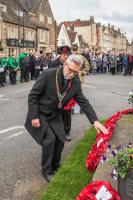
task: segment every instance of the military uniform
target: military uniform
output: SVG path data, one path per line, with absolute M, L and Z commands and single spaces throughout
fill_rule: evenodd
M 90 65 L 86 58 L 80 54 L 78 54 L 81 58 L 83 62 L 82 67 L 81 65 L 80 70 L 78 74 L 81 84 L 84 80 L 86 74 L 87 75 L 88 74 L 90 69 Z

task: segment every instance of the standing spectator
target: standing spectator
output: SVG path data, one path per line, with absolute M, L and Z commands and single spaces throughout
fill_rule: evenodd
M 91 58 L 91 63 L 92 71 L 95 75 L 97 72 L 97 58 L 95 54 L 96 53 L 92 53 Z
M 111 74 L 114 75 L 116 74 L 117 62 L 117 58 L 114 52 L 111 52 L 108 58 L 109 60 L 109 66 Z
M 79 78 L 81 83 L 85 82 L 84 81 L 85 76 L 89 73 L 90 67 L 90 65 L 88 61 L 83 55 L 79 53 L 79 49 L 77 45 L 75 44 L 73 44 L 71 50 L 72 48 L 72 53 L 79 56 L 82 60 L 83 62 L 80 68 L 78 75 Z M 79 113 L 84 114 L 82 110 L 80 109 L 79 105 L 75 105 L 74 110 L 72 108 L 72 110 L 74 114 L 75 110 L 79 110 L 78 111 L 77 113 L 81 112 Z
M 124 53 L 123 58 L 123 70 L 124 74 L 122 75 L 127 76 L 128 74 L 128 57 L 126 53 Z
M 30 57 L 28 51 L 27 53 L 27 49 L 24 48 L 22 54 L 21 52 L 18 56 L 18 63 L 21 71 L 20 80 L 22 84 L 24 81 L 26 82 L 29 82 L 29 78 L 30 68 Z
M 6 78 L 8 67 L 7 60 L 8 62 L 7 54 L 5 53 L 3 53 L 2 61 L 4 69 L 3 80 L 5 84 L 6 82 Z
M 64 63 L 67 59 L 71 52 L 71 48 L 69 46 L 65 45 L 66 46 L 61 46 L 58 50 L 58 54 L 59 54 L 58 58 L 55 60 L 54 60 L 53 64 L 52 62 L 50 68 L 58 68 L 59 66 L 63 66 Z
M 123 69 L 122 68 L 122 64 L 123 60 L 122 55 L 120 52 L 117 57 L 117 74 L 120 73 L 122 73 Z
M 83 63 L 80 68 L 78 75 L 81 83 L 84 81 L 85 75 L 87 75 L 88 74 L 90 69 L 90 65 L 87 59 L 82 55 L 78 52 L 78 46 L 75 44 L 73 44 L 72 47 L 72 53 L 77 55 L 82 59 Z
M 31 80 L 34 80 L 35 78 L 35 67 L 33 61 L 34 59 L 34 55 L 33 50 L 30 50 L 30 55 L 29 53 L 30 59 L 30 68 L 31 76 Z
M 103 54 L 103 60 L 102 58 L 103 62 L 103 73 L 106 73 L 107 71 L 107 69 L 108 65 L 107 67 L 108 59 L 108 58 L 106 54 L 104 52 Z
M 35 76 L 34 74 L 35 78 L 36 81 L 39 76 L 41 71 L 42 60 L 39 52 L 37 52 L 36 51 L 35 56 L 33 60 L 33 64 L 35 68 Z
M 54 59 L 52 54 L 50 53 L 46 53 L 46 58 L 45 56 L 46 62 L 46 64 L 48 69 L 51 68 L 51 67 L 53 60 Z
M 82 54 L 87 60 L 90 65 L 91 65 L 91 63 L 89 51 L 87 47 L 83 52 Z M 91 69 L 90 69 L 88 73 L 87 74 L 89 73 Z
M 128 57 L 128 70 L 130 77 L 132 75 L 133 67 L 133 56 L 131 52 Z
M 11 85 L 16 85 L 16 80 L 18 65 L 18 63 L 16 59 L 16 54 L 14 51 L 13 56 L 9 57 L 8 62 L 9 76 L 9 80 L 10 78 Z
M 48 64 L 46 58 L 46 57 L 43 53 L 41 56 L 41 71 L 48 69 Z
M 4 66 L 5 66 L 3 62 L 2 56 L 4 55 L 0 54 L 0 87 L 5 87 L 4 82 L 4 69 L 5 71 Z
M 58 50 L 59 57 L 51 64 L 51 68 L 56 68 L 63 67 L 63 66 L 71 52 L 71 48 L 69 46 L 65 45 L 66 46 L 61 46 Z M 66 141 L 71 141 L 70 131 L 71 129 L 71 110 L 63 110 L 62 115 L 63 122 L 65 131 L 65 137 Z M 63 79 L 62 81 L 64 81 Z

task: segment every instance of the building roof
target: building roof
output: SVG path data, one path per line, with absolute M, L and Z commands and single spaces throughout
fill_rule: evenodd
M 62 26 L 61 25 L 57 26 L 59 25 L 56 26 L 56 30 L 57 38 L 59 34 Z
M 67 30 L 68 35 L 71 42 L 72 43 L 76 42 L 75 41 L 76 36 L 77 32 L 74 32 L 70 30 Z
M 90 25 L 95 23 L 93 15 L 92 17 L 91 15 L 89 20 L 82 20 L 78 19 L 75 21 L 65 21 L 60 24 L 63 24 L 67 27 L 72 27 L 70 26 L 79 27 L 90 26 Z
M 14 11 L 25 11 L 24 24 L 24 26 L 31 28 L 41 28 L 49 30 L 45 23 L 43 22 L 39 22 L 35 17 L 33 20 L 33 18 L 29 16 L 28 12 L 33 11 L 33 9 L 37 8 L 37 7 L 40 2 L 40 0 L 0 0 L 0 3 L 7 6 L 7 12 L 4 13 L 4 12 L 1 13 L 2 19 L 2 21 L 10 23 L 23 25 L 23 17 L 18 16 L 16 12 Z M 34 3 L 35 1 L 35 5 Z
M 40 3 L 41 0 L 15 0 L 18 1 L 27 12 L 32 12 L 30 11 L 36 12 L 34 11 L 38 10 Z

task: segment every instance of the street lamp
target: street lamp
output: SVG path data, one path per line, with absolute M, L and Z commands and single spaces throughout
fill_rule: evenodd
M 25 35 L 24 30 L 25 32 L 25 15 L 26 11 L 21 4 L 21 3 L 16 0 L 12 0 L 18 5 L 18 15 L 19 19 L 18 20 L 19 24 L 18 25 L 20 26 L 20 17 L 23 17 L 23 24 L 22 22 L 23 30 L 23 49 L 24 47 L 24 43 Z M 18 37 L 19 35 L 18 40 L 20 40 L 20 27 L 19 28 L 19 32 L 18 35 L 19 33 Z

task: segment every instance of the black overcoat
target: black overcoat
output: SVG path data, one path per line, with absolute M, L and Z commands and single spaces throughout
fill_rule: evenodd
M 63 107 L 73 98 L 75 99 L 82 109 L 92 124 L 97 118 L 95 112 L 89 102 L 85 97 L 82 92 L 80 82 L 78 78 L 79 77 L 74 77 L 71 81 L 71 87 L 68 80 L 63 89 L 62 87 L 63 69 L 62 67 L 58 69 L 53 69 L 45 70 L 38 79 L 31 90 L 31 91 L 28 98 L 28 112 L 25 124 L 25 126 L 28 131 L 35 140 L 40 144 L 41 144 L 47 128 L 49 126 L 53 129 L 59 139 L 63 142 L 65 141 L 65 134 L 64 127 L 62 119 L 62 109 L 59 109 L 58 106 L 59 101 L 57 93 L 57 84 L 58 82 L 60 92 L 61 90 L 66 91 L 66 88 L 68 88 L 68 84 L 70 86 L 68 90 L 66 95 L 62 101 Z M 42 127 L 38 128 L 33 127 L 31 123 L 32 119 L 36 119 L 39 118 L 41 122 L 41 126 Z

